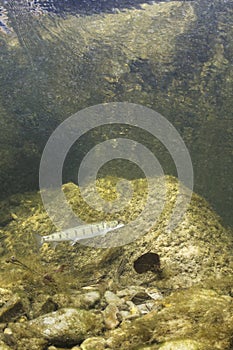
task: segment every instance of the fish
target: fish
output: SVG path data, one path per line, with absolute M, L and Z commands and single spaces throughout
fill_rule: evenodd
M 103 236 L 109 232 L 113 231 L 120 228 L 124 226 L 124 224 L 119 222 L 115 220 L 110 222 L 102 222 L 90 224 L 82 225 L 64 230 L 47 235 L 43 236 L 37 233 L 34 234 L 37 242 L 37 245 L 41 247 L 45 243 L 52 243 L 53 247 L 56 247 L 57 243 L 62 242 L 69 241 L 72 246 L 76 244 L 77 242 L 81 240 L 98 236 Z

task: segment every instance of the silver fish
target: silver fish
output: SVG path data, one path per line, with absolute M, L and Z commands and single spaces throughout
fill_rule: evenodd
M 49 235 L 41 236 L 39 234 L 35 234 L 35 237 L 38 244 L 40 247 L 44 243 L 52 243 L 53 247 L 55 247 L 57 243 L 66 241 L 70 241 L 72 246 L 76 243 L 81 240 L 98 236 L 102 236 L 109 232 L 120 228 L 125 225 L 116 221 L 112 221 L 110 222 L 102 222 L 91 224 L 81 225 L 76 227 L 53 233 Z

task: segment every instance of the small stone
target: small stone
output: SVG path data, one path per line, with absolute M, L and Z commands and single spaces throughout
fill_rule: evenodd
M 131 301 L 127 301 L 126 303 L 129 307 L 130 314 L 130 318 L 135 318 L 140 316 L 140 313 L 136 305 Z
M 145 288 L 141 286 L 129 286 L 128 288 L 121 290 L 116 293 L 118 297 L 122 298 L 122 297 L 126 300 L 131 300 L 133 296 L 137 294 L 138 293 L 145 292 Z
M 139 304 L 141 305 L 137 305 L 137 307 L 141 315 L 144 315 L 148 313 L 149 312 L 151 311 L 149 310 L 147 304 Z
M 27 321 L 27 317 L 25 316 L 21 316 L 19 320 L 18 321 L 19 323 L 23 323 Z
M 149 293 L 144 292 L 140 292 L 138 293 L 137 293 L 133 296 L 131 300 L 135 305 L 139 305 L 143 303 L 148 300 L 151 300 L 151 297 L 147 294 Z
M 58 349 L 54 346 L 50 346 L 49 345 L 48 350 L 56 350 Z
M 107 306 L 103 312 L 104 320 L 105 324 L 107 329 L 112 329 L 116 328 L 119 324 L 119 321 L 117 315 L 119 312 L 119 311 L 116 305 L 112 304 L 111 304 Z
M 90 292 L 89 292 L 85 294 L 84 293 L 83 299 L 83 303 L 84 301 L 85 305 L 89 307 L 89 308 L 94 306 L 96 303 L 100 301 L 100 293 L 97 291 L 92 291 Z
M 4 339 L 2 340 L 6 341 L 7 344 L 14 344 L 15 342 L 15 337 L 13 333 L 11 328 L 8 327 L 4 329 L 3 335 Z
M 44 350 L 46 345 L 47 345 L 45 340 L 44 339 L 34 338 L 33 337 L 29 339 L 27 338 L 20 338 L 17 342 L 17 350 Z
M 123 301 L 114 293 L 110 291 L 106 291 L 104 295 L 105 299 L 108 304 L 113 304 L 119 306 L 123 304 Z
M 87 339 L 81 344 L 80 348 L 83 350 L 103 350 L 105 349 L 106 341 L 104 338 L 100 337 L 92 337 Z
M 25 313 L 25 308 L 23 303 L 19 295 L 15 294 L 1 307 L 0 312 L 0 322 L 6 322 L 14 320 L 14 319 L 19 317 L 23 314 Z
M 121 310 L 120 312 L 119 310 L 119 313 L 121 320 L 125 320 L 130 318 L 131 314 L 130 312 L 125 310 Z
M 162 295 L 157 289 L 153 288 L 148 288 L 144 291 L 154 300 L 159 300 L 163 299 L 163 296 Z
M 58 307 L 57 303 L 53 301 L 53 300 L 50 296 L 46 295 L 39 295 L 37 299 L 33 305 L 33 318 L 36 318 L 44 314 L 51 313 L 49 312 L 56 311 Z
M 159 346 L 159 350 L 200 350 L 200 344 L 193 340 L 185 339 L 185 340 L 171 341 L 165 342 L 160 348 Z
M 5 328 L 4 333 L 6 335 L 12 335 L 13 333 L 11 329 L 9 328 Z

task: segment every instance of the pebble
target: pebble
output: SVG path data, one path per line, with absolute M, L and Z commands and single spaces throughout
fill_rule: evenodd
M 7 343 L 12 344 L 15 342 L 15 337 L 13 333 L 11 328 L 7 327 L 8 328 L 5 328 L 3 333 L 4 337 L 4 339 Z
M 113 304 L 119 306 L 123 304 L 125 302 L 120 299 L 122 298 L 120 298 L 114 293 L 110 291 L 106 291 L 104 295 L 105 299 L 108 304 Z
M 83 350 L 103 350 L 105 349 L 106 341 L 104 338 L 100 337 L 92 337 L 85 340 L 84 341 L 80 346 L 80 349 Z
M 116 328 L 119 324 L 120 323 L 118 319 L 119 310 L 118 310 L 117 306 L 113 304 L 109 304 L 105 309 L 103 312 L 104 322 L 107 329 L 112 329 Z
M 138 308 L 132 301 L 128 301 L 125 303 L 129 306 L 130 316 L 131 317 L 127 317 L 131 319 L 134 318 L 139 317 L 140 315 L 140 313 Z
M 94 306 L 95 305 L 99 302 L 101 297 L 100 298 L 100 293 L 97 291 L 91 291 L 89 292 L 84 294 L 83 298 L 83 302 L 86 303 L 84 304 L 90 308 Z

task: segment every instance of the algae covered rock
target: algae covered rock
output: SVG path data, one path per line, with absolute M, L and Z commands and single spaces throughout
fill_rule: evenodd
M 41 316 L 27 322 L 15 324 L 10 324 L 12 334 L 11 341 L 13 343 L 21 341 L 22 344 L 27 344 L 29 338 L 40 339 L 43 344 L 47 344 L 50 343 L 60 347 L 67 346 L 73 346 L 82 342 L 86 337 L 96 335 L 101 332 L 103 325 L 101 315 L 91 311 L 68 308 L 66 308 Z
M 69 344 L 74 345 L 81 342 L 87 335 L 91 335 L 98 334 L 101 330 L 103 326 L 101 316 L 93 312 L 89 311 L 73 309 L 61 309 L 57 311 L 45 315 L 31 321 L 29 321 L 28 326 L 31 331 L 36 333 L 39 336 L 46 339 L 56 345 L 60 346 Z

